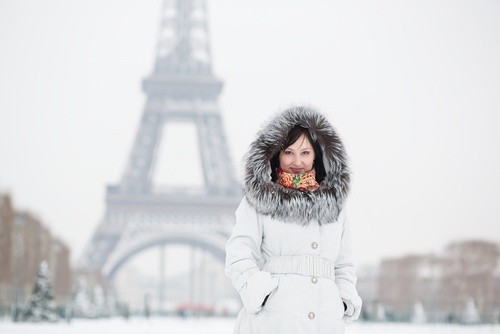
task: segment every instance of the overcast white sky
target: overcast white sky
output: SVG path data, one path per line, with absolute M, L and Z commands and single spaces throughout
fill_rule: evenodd
M 220 101 L 234 164 L 238 165 L 259 126 L 275 111 L 292 103 L 312 103 L 326 113 L 343 138 L 354 171 L 352 191 L 348 204 L 355 253 L 360 264 L 377 263 L 382 257 L 439 251 L 450 241 L 472 238 L 500 241 L 500 82 L 500 2 L 495 0 L 326 1 L 260 0 L 209 0 L 209 8 L 214 70 L 226 83 Z M 0 0 L 0 192 L 11 192 L 16 207 L 35 212 L 53 233 L 71 245 L 75 260 L 93 233 L 105 210 L 105 185 L 118 182 L 124 169 L 145 101 L 139 82 L 152 70 L 161 0 L 45 0 Z

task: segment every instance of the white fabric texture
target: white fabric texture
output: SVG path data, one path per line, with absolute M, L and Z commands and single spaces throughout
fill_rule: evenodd
M 226 245 L 226 260 L 225 271 L 240 294 L 244 307 L 239 313 L 234 333 L 302 333 L 344 333 L 345 323 L 355 320 L 359 315 L 362 303 L 355 288 L 356 278 L 352 251 L 350 245 L 349 227 L 343 210 L 335 223 L 323 225 L 312 222 L 306 225 L 285 223 L 257 213 L 244 197 L 236 212 L 236 222 L 231 236 Z M 268 294 L 269 296 L 264 306 L 260 306 Z M 342 301 L 346 301 L 347 309 L 345 313 Z

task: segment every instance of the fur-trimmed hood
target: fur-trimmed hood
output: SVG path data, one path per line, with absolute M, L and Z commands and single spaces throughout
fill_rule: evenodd
M 257 137 L 250 146 L 249 150 L 244 157 L 244 180 L 243 191 L 248 201 L 260 214 L 269 215 L 274 219 L 282 221 L 307 225 L 312 220 L 316 220 L 319 224 L 323 224 L 335 222 L 342 208 L 349 191 L 350 175 L 347 156 L 341 140 L 333 127 L 324 116 L 314 108 L 309 106 L 298 106 L 289 108 L 276 115 L 258 132 Z M 309 129 L 313 141 L 318 141 L 323 154 L 323 162 L 326 174 L 318 189 L 311 192 L 304 192 L 293 189 L 286 188 L 272 181 L 270 159 L 281 150 L 288 133 L 294 125 L 300 125 Z

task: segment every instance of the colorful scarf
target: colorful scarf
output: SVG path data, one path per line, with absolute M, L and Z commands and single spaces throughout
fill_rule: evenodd
M 278 178 L 277 183 L 283 186 L 288 188 L 297 189 L 300 191 L 313 191 L 319 188 L 319 184 L 317 182 L 315 178 L 315 174 L 314 170 L 305 173 L 299 174 L 294 174 L 288 173 L 278 168 L 277 170 L 278 174 Z

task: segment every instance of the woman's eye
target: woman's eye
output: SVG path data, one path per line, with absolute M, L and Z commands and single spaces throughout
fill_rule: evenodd
M 310 153 L 309 151 L 305 151 L 303 152 L 302 153 L 302 154 L 307 155 L 311 154 Z
M 284 153 L 287 155 L 289 155 L 294 154 L 290 151 L 285 151 Z

